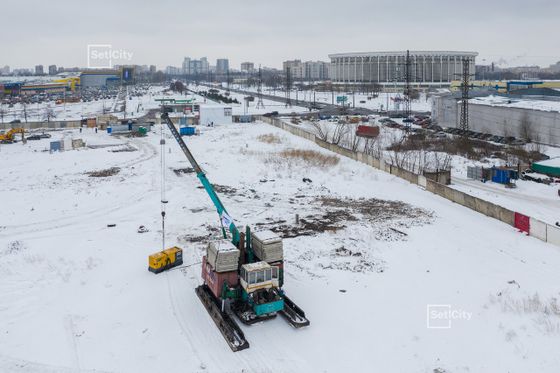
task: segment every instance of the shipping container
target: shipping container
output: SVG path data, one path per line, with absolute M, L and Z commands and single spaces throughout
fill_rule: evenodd
M 492 178 L 492 182 L 494 182 L 502 184 L 507 184 L 510 182 L 509 171 L 505 169 L 501 169 L 495 168 L 493 170 Z
M 190 127 L 184 126 L 186 127 L 180 127 L 180 131 L 179 131 L 181 136 L 191 136 L 196 134 L 195 129 L 194 127 Z
M 216 297 L 216 298 L 220 298 L 224 284 L 225 282 L 230 287 L 237 286 L 238 282 L 238 275 L 237 271 L 224 272 L 220 273 L 215 272 L 210 264 L 206 260 L 206 256 L 203 256 L 202 265 L 202 277 L 204 281 L 212 292 Z
M 378 136 L 379 136 L 380 130 L 378 126 L 371 126 L 359 125 L 356 131 L 356 135 L 362 137 L 374 138 Z
M 56 151 L 60 151 L 62 150 L 62 146 L 60 141 L 53 141 L 51 142 L 50 143 L 50 151 L 52 152 Z

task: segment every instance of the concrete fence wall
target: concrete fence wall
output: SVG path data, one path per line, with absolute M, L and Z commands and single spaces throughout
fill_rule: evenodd
M 81 124 L 80 120 L 75 121 L 58 121 L 42 122 L 38 122 L 6 123 L 0 124 L 0 130 L 8 130 L 12 128 L 23 128 L 27 130 L 32 129 L 38 129 L 42 128 L 49 129 L 72 128 L 79 128 Z
M 360 152 L 356 152 L 321 140 L 311 133 L 275 118 L 261 117 L 257 119 L 287 131 L 297 136 L 314 142 L 322 148 L 389 173 L 412 183 L 418 185 L 426 190 L 458 204 L 517 228 L 515 216 L 520 214 L 503 207 L 454 189 L 430 179 L 422 175 L 415 174 L 407 170 L 388 164 L 383 160 L 377 159 L 370 155 Z M 534 218 L 530 218 L 528 234 L 543 241 L 560 246 L 560 228 L 545 223 Z

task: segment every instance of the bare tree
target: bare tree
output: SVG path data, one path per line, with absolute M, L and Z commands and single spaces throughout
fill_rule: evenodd
M 356 135 L 356 126 L 354 126 L 350 125 L 349 127 L 348 125 L 348 131 L 346 135 L 344 143 L 345 147 L 355 152 L 359 150 L 361 144 L 362 138 Z
M 520 136 L 528 141 L 532 141 L 534 136 L 534 132 L 532 124 L 530 121 L 526 112 L 525 111 L 521 118 L 520 123 Z
M 320 140 L 324 141 L 328 141 L 329 133 L 329 128 L 320 122 L 318 121 L 313 121 L 312 124 L 315 130 L 315 134 Z
M 336 125 L 333 134 L 331 143 L 337 145 L 341 143 L 341 142 L 347 134 L 349 129 L 347 123 L 343 121 L 339 121 Z
M 4 118 L 5 114 L 7 114 L 6 110 L 3 107 L 3 105 L 0 105 L 0 118 L 2 125 L 4 122 Z

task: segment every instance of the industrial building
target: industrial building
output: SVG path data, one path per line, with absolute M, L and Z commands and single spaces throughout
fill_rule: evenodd
M 532 140 L 541 143 L 552 145 L 560 145 L 560 102 L 552 97 L 548 100 L 536 100 L 499 96 L 489 96 L 486 92 L 485 97 L 477 97 L 469 100 L 469 128 L 473 131 L 501 136 L 510 136 Z M 432 97 L 432 118 L 438 125 L 445 127 L 458 128 L 460 115 L 460 96 L 456 94 L 443 94 Z
M 104 70 L 89 70 L 83 71 L 80 75 L 80 83 L 82 88 L 97 87 L 102 87 L 118 85 L 121 80 L 121 71 L 117 70 L 109 69 Z
M 390 52 L 341 53 L 328 55 L 331 60 L 330 77 L 333 82 L 346 84 L 377 83 L 383 84 L 401 82 L 405 81 L 405 74 L 407 51 Z M 467 58 L 470 62 L 470 73 L 475 74 L 475 59 L 478 53 L 474 52 L 442 51 L 410 51 L 410 76 L 412 82 L 429 85 L 437 84 L 448 85 L 452 81 L 457 79 L 462 72 L 462 59 Z

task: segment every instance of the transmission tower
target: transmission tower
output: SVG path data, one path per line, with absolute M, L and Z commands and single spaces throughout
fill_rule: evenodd
M 405 77 L 404 75 L 405 80 L 404 95 L 405 100 L 404 105 L 404 111 L 405 119 L 409 119 L 411 115 L 411 93 L 412 95 L 411 86 L 411 62 L 410 53 L 408 49 L 406 53 L 405 68 Z M 408 130 L 411 123 L 407 122 L 406 126 Z
M 258 87 L 257 92 L 258 100 L 256 105 L 256 109 L 263 108 L 265 108 L 262 98 L 262 70 L 260 66 L 259 65 L 258 80 Z
M 467 132 L 469 131 L 469 121 L 468 106 L 469 95 L 470 63 L 470 59 L 466 57 L 462 59 L 463 72 L 462 74 L 461 93 L 462 91 L 461 100 L 460 127 L 463 136 L 467 136 Z
M 285 107 L 291 107 L 291 96 L 290 98 L 291 92 L 292 81 L 291 74 L 291 69 L 292 68 L 288 67 L 286 69 L 286 103 Z

